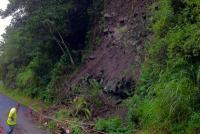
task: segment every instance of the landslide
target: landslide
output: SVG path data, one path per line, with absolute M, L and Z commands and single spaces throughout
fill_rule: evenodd
M 89 118 L 89 122 L 95 122 L 99 119 L 105 118 L 107 119 L 119 115 L 127 124 L 127 107 L 119 104 L 123 101 L 120 101 L 133 95 L 135 86 L 139 80 L 142 64 L 145 59 L 145 44 L 151 38 L 152 34 L 148 29 L 149 19 L 150 16 L 148 7 L 155 1 L 153 0 L 105 0 L 103 4 L 103 10 L 100 19 L 96 20 L 93 20 L 94 24 L 89 29 L 96 34 L 88 34 L 88 39 L 87 43 L 91 45 L 92 52 L 84 58 L 84 64 L 79 69 L 63 82 L 61 79 L 59 86 L 63 88 L 59 91 L 54 91 L 58 94 L 57 99 L 64 99 L 59 96 L 64 94 L 67 99 L 63 100 L 65 105 L 60 108 L 50 108 L 41 112 L 45 115 L 51 116 L 55 114 L 55 118 L 62 113 L 62 108 L 67 113 L 67 117 L 79 118 L 82 120 L 84 116 Z M 94 95 L 86 95 L 82 93 L 85 88 L 81 85 L 85 79 L 88 80 L 95 80 L 103 87 L 102 89 L 104 94 Z M 82 88 L 80 93 L 72 93 L 73 98 L 68 98 L 74 90 L 71 90 L 78 85 Z M 84 129 L 91 130 L 87 125 Z M 48 124 L 52 124 L 51 120 Z M 70 127 L 69 123 L 66 127 Z M 46 124 L 46 119 L 43 123 Z M 99 106 L 95 103 L 99 103 Z M 80 129 L 83 129 L 81 125 Z
M 141 65 L 145 58 L 145 42 L 149 40 L 151 36 L 151 34 L 147 28 L 149 17 L 150 15 L 148 9 L 149 5 L 153 3 L 154 0 L 108 0 L 104 2 L 104 8 L 102 13 L 102 17 L 101 21 L 94 26 L 97 30 L 98 34 L 98 38 L 100 38 L 100 43 L 94 48 L 92 53 L 86 58 L 85 63 L 82 67 L 71 76 L 66 82 L 66 90 L 71 87 L 78 84 L 81 80 L 81 79 L 85 77 L 99 80 L 104 86 L 104 92 L 109 94 L 113 96 L 117 96 L 119 98 L 125 98 L 132 95 L 134 87 L 138 80 L 140 76 Z M 90 42 L 95 44 L 93 37 L 91 37 Z

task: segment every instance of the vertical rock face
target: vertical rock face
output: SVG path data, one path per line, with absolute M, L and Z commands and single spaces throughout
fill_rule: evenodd
M 89 57 L 85 65 L 77 72 L 72 76 L 68 82 L 69 85 L 75 84 L 79 81 L 81 77 L 88 75 L 92 76 L 94 78 L 101 76 L 103 80 L 103 84 L 105 87 L 105 92 L 109 92 L 114 94 L 118 94 L 118 91 L 125 90 L 127 89 L 123 86 L 119 86 L 119 83 L 125 83 L 126 79 L 128 84 L 134 84 L 126 88 L 132 88 L 133 88 L 135 83 L 138 79 L 140 75 L 140 71 L 141 65 L 144 59 L 144 51 L 145 41 L 149 38 L 150 34 L 146 27 L 148 22 L 148 9 L 149 5 L 154 1 L 152 0 L 107 0 L 104 4 L 103 18 L 104 22 L 101 27 L 103 27 L 101 35 L 101 43 Z M 128 92 L 133 92 L 129 89 L 128 89 Z M 120 87 L 124 87 L 121 90 Z

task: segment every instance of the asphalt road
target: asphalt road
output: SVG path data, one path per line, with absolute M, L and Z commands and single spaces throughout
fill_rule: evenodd
M 14 134 L 49 134 L 51 133 L 47 131 L 40 128 L 35 124 L 31 121 L 31 119 L 26 116 L 27 110 L 25 107 L 21 107 L 18 113 L 17 124 L 15 129 Z M 5 132 L 7 129 L 6 121 L 9 110 L 13 107 L 16 106 L 16 102 L 5 96 L 0 94 L 0 126 L 3 126 Z

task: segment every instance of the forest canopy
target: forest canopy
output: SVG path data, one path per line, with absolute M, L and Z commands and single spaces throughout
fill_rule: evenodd
M 55 84 L 61 80 L 65 80 L 68 74 L 73 72 L 82 61 L 84 50 L 87 46 L 86 42 L 88 41 L 87 35 L 89 31 L 89 26 L 93 24 L 93 19 L 97 13 L 99 14 L 102 7 L 101 1 L 85 0 L 11 0 L 5 11 L 0 11 L 1 18 L 12 16 L 13 18 L 9 27 L 7 27 L 6 32 L 3 36 L 3 41 L 0 45 L 1 52 L 0 61 L 0 76 L 6 86 L 10 88 L 20 88 L 23 92 L 32 97 L 38 97 L 44 100 L 50 101 L 54 100 L 54 93 L 55 85 L 62 85 L 60 84 Z

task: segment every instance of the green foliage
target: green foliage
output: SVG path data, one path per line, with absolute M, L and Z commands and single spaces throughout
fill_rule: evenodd
M 55 113 L 55 117 L 57 120 L 61 120 L 65 119 L 70 116 L 70 113 L 68 109 L 60 109 L 59 111 Z
M 50 73 L 50 80 L 46 88 L 47 91 L 44 97 L 42 98 L 46 101 L 54 102 L 58 102 L 59 103 L 60 101 L 65 99 L 69 100 L 71 99 L 70 93 L 66 98 L 66 95 L 62 93 L 63 88 L 63 81 L 67 80 L 68 76 L 73 73 L 76 69 L 76 67 L 71 65 L 70 65 L 69 61 L 64 54 L 60 59 L 54 66 Z
M 29 68 L 28 68 L 22 72 L 18 74 L 17 79 L 17 86 L 22 89 L 24 89 L 24 92 L 28 95 L 34 98 L 35 97 L 39 94 L 38 93 L 35 89 L 36 89 L 36 86 L 33 84 L 35 84 L 37 80 L 33 71 Z
M 101 106 L 102 104 L 100 97 L 102 94 L 102 92 L 103 88 L 101 84 L 95 80 L 93 80 L 93 79 L 89 81 L 89 92 L 88 93 L 90 97 L 89 100 L 91 100 L 91 104 L 93 104 L 97 106 Z
M 19 74 L 18 74 L 17 78 L 18 82 L 19 85 L 24 86 L 26 86 L 29 82 L 29 84 L 33 81 L 34 77 L 34 74 L 32 70 L 30 69 L 28 69 L 23 72 Z
M 187 133 L 190 134 L 198 134 L 200 131 L 200 114 L 198 113 L 194 113 L 191 117 L 188 122 L 188 126 Z
M 96 20 L 96 15 L 100 15 L 103 6 L 102 1 L 96 0 L 95 1 L 91 0 L 44 0 L 36 2 L 33 0 L 25 1 L 27 0 L 12 0 L 5 11 L 1 11 L 0 16 L 3 17 L 13 16 L 12 24 L 6 29 L 6 32 L 3 36 L 3 42 L 0 42 L 1 47 L 0 48 L 1 52 L 0 61 L 0 76 L 5 85 L 14 88 L 20 88 L 28 95 L 32 97 L 36 97 L 48 102 L 56 102 L 60 103 L 63 101 L 68 99 L 63 92 L 65 85 L 63 85 L 70 74 L 72 74 L 80 63 L 83 55 L 82 51 L 87 51 L 86 43 L 89 38 L 87 34 L 89 30 L 89 26 L 93 26 L 93 21 Z M 69 55 L 70 53 L 75 65 L 72 65 Z
M 84 130 L 81 130 L 81 128 L 77 126 L 71 126 L 71 133 L 74 134 L 86 134 L 82 131 Z
M 199 84 L 199 61 L 198 59 L 200 55 L 199 28 L 199 16 L 200 9 L 198 1 L 178 0 L 162 0 L 152 5 L 153 15 L 151 27 L 153 32 L 155 33 L 153 38 L 148 47 L 148 52 L 147 57 L 148 57 L 143 65 L 141 78 L 135 94 L 130 104 L 129 115 L 130 119 L 137 124 L 137 127 L 145 133 L 160 133 L 164 134 L 171 133 L 183 134 L 188 133 L 199 133 L 200 131 L 198 126 L 199 120 L 199 91 L 200 93 Z
M 48 124 L 48 128 L 52 130 L 55 130 L 57 126 L 57 123 L 54 121 L 50 121 Z
M 152 20 L 153 22 L 152 29 L 155 33 L 156 34 L 158 35 L 165 31 L 168 27 L 170 20 L 173 16 L 173 9 L 171 7 L 171 1 L 169 0 L 162 0 L 158 3 L 160 4 L 156 3 L 156 4 L 152 6 L 152 9 L 158 8 L 161 10 L 153 10 L 154 15 Z
M 18 88 L 24 89 L 24 92 L 30 96 L 33 97 L 44 98 L 42 97 L 44 92 L 45 86 L 49 81 L 49 72 L 51 68 L 46 66 L 51 65 L 51 60 L 49 60 L 47 56 L 44 55 L 42 58 L 42 56 L 38 56 L 36 57 L 31 61 L 27 67 L 18 73 L 16 79 Z
M 181 125 L 180 124 L 184 125 L 185 124 L 185 120 L 188 120 L 188 118 L 191 114 L 193 109 L 193 102 L 195 101 L 196 97 L 197 89 L 193 83 L 187 77 L 180 73 L 176 74 L 163 74 L 160 79 L 159 82 L 151 87 L 150 90 L 148 97 L 143 99 L 142 101 L 140 100 L 139 104 L 138 104 L 132 109 L 135 114 L 134 116 L 136 115 L 141 117 L 143 125 L 143 130 L 148 129 L 146 130 L 151 131 L 151 129 L 157 130 L 158 132 L 162 132 L 164 131 L 169 132 L 175 128 L 173 127 L 177 124 Z M 137 99 L 135 103 L 139 103 L 137 101 Z M 182 129 L 184 128 L 180 128 L 179 131 Z
M 125 126 L 123 125 L 121 119 L 117 117 L 109 119 L 101 119 L 97 120 L 95 127 L 98 131 L 108 132 L 106 133 L 110 134 L 132 134 L 133 132 L 133 130 L 127 127 L 123 127 Z
M 93 51 L 96 47 L 96 46 L 100 45 L 101 41 L 101 32 L 103 28 L 103 23 L 102 11 L 104 7 L 104 0 L 93 0 L 89 8 L 88 9 L 88 13 L 90 17 L 90 23 L 88 28 L 86 44 L 86 51 L 83 52 L 82 61 L 82 62 L 86 62 L 85 61 L 88 57 Z
M 79 96 L 81 97 L 78 97 L 73 100 L 71 106 L 72 104 L 72 109 L 71 113 L 74 117 L 81 116 L 81 115 L 87 119 L 89 119 L 91 117 L 91 113 L 89 109 L 88 108 L 88 104 L 84 97 L 83 96 Z
M 196 78 L 196 82 L 199 88 L 200 88 L 200 66 L 198 66 L 197 71 L 196 75 L 197 74 Z
M 64 121 L 65 123 L 65 121 L 69 122 L 68 126 L 72 134 L 84 134 L 82 128 L 81 129 L 82 124 L 79 120 L 73 117 L 74 118 L 71 118 L 71 114 L 70 111 L 72 110 L 63 108 L 61 109 L 59 109 L 54 115 L 54 120 L 50 120 L 48 123 L 48 128 L 54 131 L 56 130 L 58 124 L 59 124 Z
M 47 109 L 49 106 L 49 104 L 45 103 L 42 102 L 37 99 L 33 99 L 29 97 L 18 89 L 14 90 L 12 89 L 8 89 L 1 84 L 0 85 L 0 93 L 11 98 L 15 101 L 18 102 L 23 105 L 29 107 L 31 106 L 33 110 L 37 111 L 41 111 L 43 109 Z
M 103 102 L 101 96 L 102 98 L 103 92 L 103 88 L 102 84 L 99 84 L 101 83 L 97 81 L 97 80 L 85 77 L 85 78 L 82 79 L 77 85 L 73 87 L 71 91 L 73 95 L 72 96 L 73 99 L 76 95 L 76 97 L 82 95 L 80 96 L 84 97 L 85 101 L 87 101 L 87 105 L 89 109 L 97 108 L 98 107 L 103 106 Z

